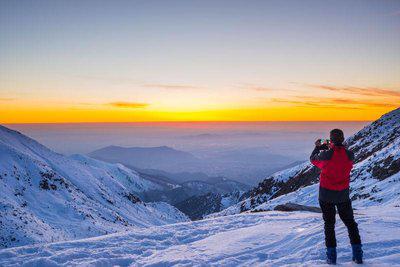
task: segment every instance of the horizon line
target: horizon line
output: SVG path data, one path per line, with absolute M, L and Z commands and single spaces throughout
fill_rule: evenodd
M 113 122 L 108 121 L 104 122 L 103 121 L 95 122 L 39 122 L 13 122 L 9 123 L 5 122 L 0 122 L 0 125 L 12 125 L 33 124 L 130 124 L 128 123 L 137 124 L 141 123 L 146 124 L 169 123 L 253 123 L 276 122 L 370 122 L 376 120 L 267 120 L 245 121 L 241 121 L 227 120 L 215 121 L 210 121 L 123 121 L 117 122 L 119 121 Z

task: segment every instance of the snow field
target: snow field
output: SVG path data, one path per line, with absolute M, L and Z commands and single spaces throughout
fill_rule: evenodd
M 312 266 L 325 265 L 323 226 L 321 214 L 305 212 L 288 213 L 271 211 L 272 212 L 249 213 L 208 219 L 200 221 L 145 228 L 133 231 L 74 241 L 35 245 L 0 250 L 0 266 L 155 266 Z M 356 219 L 359 224 L 365 252 L 365 266 L 400 266 L 400 226 L 399 207 L 379 209 L 375 207 L 357 211 Z M 345 227 L 338 218 L 337 222 L 338 254 L 338 265 L 351 266 L 351 249 Z

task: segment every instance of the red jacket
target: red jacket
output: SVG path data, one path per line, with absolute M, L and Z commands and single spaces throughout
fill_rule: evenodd
M 321 169 L 320 180 L 320 186 L 326 189 L 339 191 L 349 188 L 350 177 L 350 173 L 353 166 L 354 156 L 352 152 L 348 150 L 342 145 L 332 145 L 328 148 L 327 146 L 316 147 L 311 155 L 310 159 L 313 165 Z

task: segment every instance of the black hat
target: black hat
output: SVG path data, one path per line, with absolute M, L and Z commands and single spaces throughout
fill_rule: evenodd
M 344 134 L 342 130 L 338 129 L 334 129 L 330 131 L 330 138 L 332 143 L 336 145 L 341 145 L 344 141 Z

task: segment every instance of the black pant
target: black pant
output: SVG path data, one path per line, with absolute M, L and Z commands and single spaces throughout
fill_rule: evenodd
M 355 222 L 352 208 L 351 201 L 340 203 L 330 203 L 324 202 L 320 200 L 319 202 L 323 215 L 324 222 L 325 240 L 326 247 L 335 247 L 337 246 L 335 234 L 335 226 L 336 208 L 337 208 L 339 216 L 347 228 L 351 244 L 361 244 L 361 242 L 358 228 L 358 224 Z

